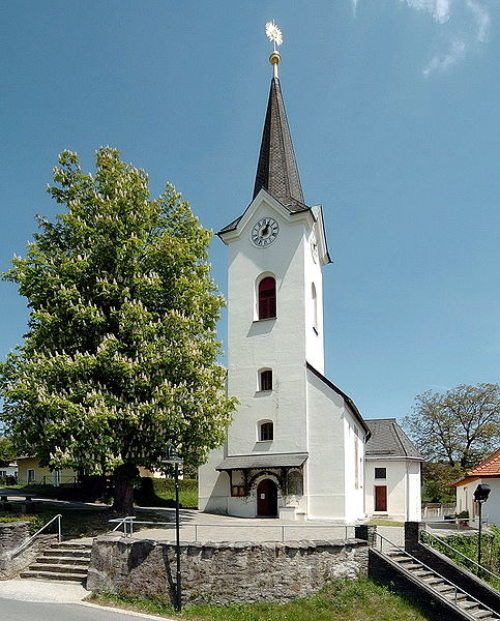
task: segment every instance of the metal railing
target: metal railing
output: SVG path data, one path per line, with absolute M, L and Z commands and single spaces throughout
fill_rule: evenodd
M 186 529 L 193 529 L 192 537 L 188 540 L 198 542 L 200 539 L 200 531 L 207 528 L 227 530 L 230 529 L 237 529 L 246 530 L 250 529 L 254 531 L 271 530 L 277 531 L 278 537 L 271 540 L 277 540 L 283 542 L 287 540 L 287 532 L 293 531 L 334 530 L 341 531 L 342 539 L 349 539 L 354 538 L 354 526 L 350 525 L 316 525 L 312 524 L 288 525 L 267 525 L 215 524 L 181 524 L 182 531 Z M 116 532 L 121 529 L 126 536 L 131 536 L 134 532 L 134 526 L 139 525 L 148 525 L 154 527 L 162 527 L 166 529 L 175 529 L 175 523 L 169 522 L 161 522 L 140 520 L 133 516 L 127 516 L 123 518 L 115 518 L 108 521 L 111 523 L 117 523 L 111 532 Z M 253 538 L 249 536 L 244 540 L 249 540 Z M 300 537 L 304 539 L 304 534 Z
M 406 573 L 411 576 L 411 572 L 405 569 L 404 566 L 392 560 L 390 556 L 383 551 L 383 541 L 390 545 L 390 548 L 399 552 L 424 568 L 436 576 L 453 589 L 453 602 L 444 598 L 448 603 L 452 603 L 458 610 L 472 621 L 477 621 L 477 618 L 471 614 L 465 609 L 458 605 L 458 597 L 459 593 L 476 602 L 477 604 L 490 612 L 494 619 L 500 619 L 499 614 L 482 602 L 455 584 L 419 559 L 415 557 L 399 546 L 395 544 L 376 531 L 375 536 L 375 541 L 380 540 L 380 551 L 384 556 L 388 560 Z M 442 597 L 444 596 L 436 590 L 430 589 Z M 425 585 L 429 587 L 432 585 Z M 375 549 L 377 549 L 375 543 Z M 425 583 L 422 579 L 424 585 Z
M 472 564 L 476 568 L 476 572 L 479 577 L 481 571 L 491 576 L 495 580 L 500 581 L 500 576 L 491 571 L 485 567 L 451 546 L 442 539 L 431 533 L 427 531 L 421 531 L 420 536 L 421 543 L 428 544 L 433 548 L 432 544 L 424 540 L 428 537 L 432 539 L 430 540 L 435 540 L 441 545 L 452 551 L 455 554 L 461 556 L 466 562 Z M 447 558 L 450 558 L 447 554 Z
M 52 518 L 30 537 L 18 548 L 10 554 L 10 559 L 14 558 L 28 547 L 29 547 L 34 540 L 39 535 L 44 531 L 55 521 L 57 521 L 57 535 L 58 543 L 60 543 L 62 539 L 62 535 L 61 522 L 62 514 L 58 514 Z
M 117 523 L 116 527 L 112 529 L 111 533 L 118 531 L 122 526 L 123 532 L 126 536 L 131 536 L 134 532 L 134 525 L 142 524 L 143 525 L 149 525 L 160 526 L 168 528 L 175 528 L 175 524 L 170 522 L 161 522 L 153 521 L 137 520 L 136 516 L 127 516 L 123 518 L 116 518 L 108 520 L 111 523 Z
M 448 516 L 456 514 L 456 503 L 429 503 L 423 505 L 422 512 L 422 518 L 436 518 Z

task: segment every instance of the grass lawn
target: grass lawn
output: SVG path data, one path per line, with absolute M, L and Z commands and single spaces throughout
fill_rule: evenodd
M 12 512 L 4 512 L 0 513 L 0 522 L 25 521 L 29 522 L 30 528 L 30 533 L 33 534 L 42 526 L 57 514 L 61 514 L 62 535 L 64 539 L 96 536 L 109 531 L 112 527 L 107 520 L 115 516 L 106 508 L 100 509 L 69 508 L 53 505 L 44 505 L 43 508 L 35 513 L 31 514 L 24 514 Z M 57 533 L 57 523 L 53 523 L 45 532 L 48 534 L 53 533 Z
M 170 605 L 162 601 L 111 595 L 91 595 L 88 599 L 95 603 L 124 608 L 145 613 L 174 618 L 210 621 L 428 621 L 428 617 L 415 605 L 367 579 L 361 579 L 357 581 L 335 581 L 315 595 L 284 604 L 261 603 L 253 604 L 236 604 L 225 606 L 203 605 L 185 607 L 180 615 L 175 613 Z
M 196 509 L 198 505 L 198 481 L 193 479 L 181 479 L 179 482 L 179 493 L 180 503 L 183 508 Z M 164 500 L 171 500 L 173 504 L 175 497 L 174 481 L 170 479 L 153 479 L 153 484 L 155 495 Z
M 24 514 L 12 512 L 0 512 L 0 522 L 25 521 L 29 522 L 29 530 L 32 535 L 57 514 L 62 514 L 61 522 L 63 539 L 68 539 L 84 537 L 94 537 L 109 532 L 115 527 L 117 523 L 109 523 L 109 520 L 116 517 L 107 506 L 99 507 L 82 507 L 74 508 L 48 504 L 44 504 L 41 509 L 33 514 Z M 142 510 L 139 515 L 141 520 L 159 521 L 158 513 Z M 57 523 L 53 523 L 45 532 L 48 534 L 57 532 Z M 137 525 L 134 530 L 148 527 Z
M 376 518 L 372 518 L 368 523 L 369 525 L 395 527 L 403 527 L 405 522 L 401 522 L 388 519 Z
M 174 481 L 171 479 L 159 479 L 154 479 L 144 480 L 149 484 L 144 494 L 136 493 L 138 506 L 148 506 L 173 507 L 175 499 Z M 70 488 L 63 486 L 59 487 L 55 487 L 51 485 L 36 485 L 21 485 L 9 486 L 8 489 L 17 490 L 27 493 L 34 494 L 41 498 L 45 498 L 67 500 L 83 500 L 78 494 L 78 488 Z M 180 489 L 179 491 L 180 503 L 183 508 L 196 509 L 198 502 L 198 481 L 193 479 L 180 479 L 179 484 Z M 103 499 L 108 501 L 111 499 Z

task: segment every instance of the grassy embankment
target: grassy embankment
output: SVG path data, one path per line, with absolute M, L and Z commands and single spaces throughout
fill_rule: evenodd
M 245 604 L 236 604 L 225 606 L 204 605 L 186 606 L 180 614 L 175 613 L 171 606 L 163 601 L 111 595 L 93 595 L 88 599 L 95 603 L 171 618 L 212 621 L 425 621 L 429 619 L 417 606 L 367 579 L 361 579 L 357 581 L 335 581 L 313 596 L 297 600 L 284 604 L 267 603 Z

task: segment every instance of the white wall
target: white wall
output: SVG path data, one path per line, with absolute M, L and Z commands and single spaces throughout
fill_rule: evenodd
M 281 212 L 272 206 L 272 202 L 259 201 L 240 236 L 229 244 L 228 301 L 228 394 L 238 396 L 240 404 L 229 433 L 228 442 L 228 455 L 247 454 L 254 452 L 294 452 L 306 450 L 305 389 L 304 364 L 306 357 L 305 333 L 306 313 L 303 293 L 305 274 L 305 222 L 289 222 Z M 277 318 L 257 321 L 257 300 L 256 281 L 262 273 L 273 274 L 277 284 Z M 251 242 L 250 233 L 255 223 L 264 216 L 275 218 L 280 228 L 278 238 L 268 248 L 258 248 Z M 274 442 L 259 443 L 257 435 L 258 421 L 266 419 L 274 422 Z M 269 392 L 258 392 L 258 370 L 266 367 L 273 371 L 273 391 Z
M 221 448 L 210 452 L 207 462 L 199 468 L 198 495 L 198 509 L 210 513 L 219 513 L 226 514 L 228 511 L 228 499 L 230 495 L 230 480 L 229 475 L 225 472 L 219 472 L 214 469 L 224 460 L 224 450 Z
M 487 522 L 500 526 L 500 478 L 487 478 L 483 479 L 476 479 L 464 485 L 457 486 L 456 490 L 457 496 L 457 513 L 468 510 L 470 519 L 474 519 L 474 506 L 473 495 L 478 485 L 482 483 L 489 485 L 491 491 L 488 499 L 483 505 L 482 511 L 483 517 Z
M 421 521 L 422 515 L 421 488 L 421 462 L 409 461 L 407 465 L 408 471 L 408 487 L 407 510 L 407 515 L 406 519 L 409 521 Z
M 345 449 L 344 453 L 345 463 L 345 487 L 346 507 L 345 516 L 346 522 L 351 523 L 357 520 L 365 517 L 364 494 L 364 460 L 365 432 L 354 418 L 348 407 L 344 405 L 344 443 Z
M 387 512 L 383 512 L 390 518 L 399 521 L 411 520 L 420 521 L 421 515 L 420 470 L 420 463 L 404 459 L 383 460 L 367 457 L 365 465 L 366 499 L 366 512 L 369 517 L 379 514 L 375 511 L 375 486 L 387 486 Z M 375 479 L 375 468 L 386 468 L 386 479 Z
M 306 360 L 322 374 L 324 369 L 323 300 L 321 261 L 316 261 L 311 250 L 313 228 L 323 244 L 322 234 L 311 213 L 291 215 L 262 190 L 241 220 L 237 231 L 224 235 L 229 247 L 228 292 L 228 394 L 239 398 L 239 406 L 228 433 L 226 452 L 228 456 L 271 453 L 308 452 L 309 457 L 304 466 L 304 496 L 292 500 L 280 497 L 278 503 L 280 507 L 289 502 L 310 518 L 331 518 L 350 522 L 363 517 L 363 440 L 364 434 L 339 395 L 305 368 Z M 248 517 L 256 515 L 257 502 L 253 492 L 248 498 L 223 498 L 230 493 L 227 475 L 216 475 L 208 472 L 218 461 L 211 456 L 208 464 L 200 470 L 200 509 L 209 511 L 226 509 L 230 514 Z M 276 319 L 258 320 L 257 283 L 262 274 L 275 276 L 277 287 L 277 315 Z M 256 247 L 251 240 L 252 227 L 263 217 L 272 217 L 279 224 L 279 234 L 275 241 L 265 248 Z M 275 438 L 271 441 L 259 442 L 258 425 L 262 420 L 273 421 Z M 271 369 L 273 373 L 273 391 L 259 391 L 258 374 L 260 369 Z M 355 486 L 354 443 L 358 445 L 358 480 Z M 314 283 L 316 294 L 316 311 L 313 302 L 312 287 Z
M 355 473 L 353 439 L 355 425 L 346 407 L 343 398 L 308 370 L 309 448 L 307 487 L 308 497 L 308 517 L 312 519 L 327 518 L 347 522 L 351 522 L 364 517 L 362 483 L 363 479 L 362 468 L 359 477 L 357 490 L 354 484 Z M 358 458 L 363 459 L 363 432 L 357 430 L 360 439 Z

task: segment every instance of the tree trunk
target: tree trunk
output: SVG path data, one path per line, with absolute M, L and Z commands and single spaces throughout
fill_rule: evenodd
M 120 516 L 133 515 L 133 484 L 139 475 L 139 470 L 134 464 L 126 463 L 116 468 L 114 472 L 114 500 L 112 509 L 114 513 Z

